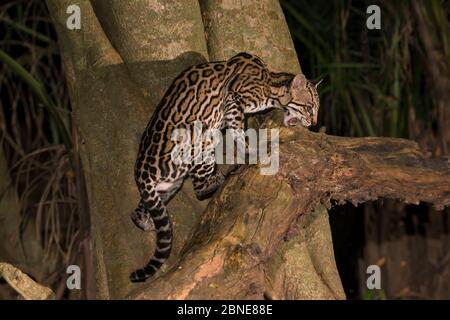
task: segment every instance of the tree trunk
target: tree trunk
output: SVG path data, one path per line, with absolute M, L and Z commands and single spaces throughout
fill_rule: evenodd
M 299 66 L 278 0 L 266 0 L 244 6 L 241 1 L 201 1 L 201 8 L 195 0 L 171 1 L 139 0 L 131 3 L 118 0 L 102 1 L 79 1 L 82 17 L 81 30 L 68 30 L 65 25 L 69 0 L 48 0 L 48 5 L 56 25 L 74 112 L 73 117 L 86 180 L 91 211 L 98 298 L 243 298 L 325 298 L 340 299 L 345 298 L 335 264 L 327 211 L 321 204 L 329 205 L 329 199 L 359 201 L 390 195 L 410 201 L 425 200 L 441 205 L 448 204 L 448 164 L 438 163 L 442 168 L 430 168 L 438 164 L 424 159 L 415 146 L 409 142 L 388 139 L 368 140 L 347 139 L 311 133 L 300 129 L 283 129 L 279 172 L 273 176 L 261 176 L 256 166 L 241 168 L 209 202 L 196 200 L 189 180 L 168 206 L 174 224 L 175 244 L 173 252 L 160 277 L 140 285 L 129 283 L 129 273 L 146 263 L 154 248 L 154 235 L 138 231 L 128 216 L 138 203 L 138 194 L 133 178 L 133 168 L 140 137 L 154 108 L 175 76 L 187 66 L 206 60 L 222 60 L 239 51 L 247 51 L 260 55 L 273 70 L 299 72 Z M 393 159 L 385 153 L 387 149 L 394 154 Z M 399 151 L 412 151 L 410 157 Z M 423 175 L 416 175 L 416 170 L 423 170 Z M 447 181 L 438 175 L 444 173 Z M 386 143 L 388 149 L 379 146 Z

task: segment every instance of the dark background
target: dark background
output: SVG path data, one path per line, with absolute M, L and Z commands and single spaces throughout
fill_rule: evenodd
M 318 128 L 325 127 L 328 134 L 347 136 L 385 136 L 413 139 L 433 157 L 449 156 L 450 137 L 444 128 L 450 124 L 441 121 L 450 111 L 450 105 L 438 88 L 442 82 L 450 83 L 450 46 L 449 27 L 450 1 L 350 1 L 338 0 L 292 1 L 281 0 L 282 5 L 303 71 L 307 77 L 315 80 L 324 79 L 319 88 L 321 103 Z M 83 239 L 77 203 L 77 191 L 71 157 L 63 146 L 67 138 L 60 129 L 60 122 L 66 122 L 70 128 L 70 105 L 55 33 L 44 1 L 17 1 L 4 1 L 0 6 L 0 136 L 1 148 L 0 155 L 7 163 L 9 183 L 15 187 L 21 219 L 1 228 L 17 228 L 27 253 L 25 257 L 13 257 L 21 268 L 41 283 L 51 286 L 60 298 L 84 298 L 83 294 L 65 291 L 65 265 L 83 263 Z M 395 201 L 382 199 L 355 207 L 351 204 L 333 207 L 330 214 L 336 260 L 347 297 L 353 299 L 450 299 L 449 210 L 437 212 L 426 204 L 408 205 Z M 366 267 L 372 264 L 380 265 L 382 272 L 382 290 L 366 290 Z M 366 7 L 376 3 L 381 9 L 381 30 L 366 29 Z M 0 282 L 0 298 L 10 298 L 12 293 Z M 0 244 L 0 260 L 15 256 Z M 439 77 L 434 76 L 430 67 L 439 65 Z
M 433 156 L 449 156 L 445 146 L 450 140 L 444 129 L 450 126 L 450 122 L 438 123 L 443 114 L 437 105 L 446 98 L 435 88 L 444 80 L 448 84 L 450 66 L 449 25 L 450 1 L 281 1 L 303 70 L 307 77 L 325 80 L 320 88 L 321 103 L 320 124 L 326 127 L 329 134 L 348 136 L 382 136 L 406 138 L 417 141 L 423 150 L 427 150 Z M 417 206 L 407 205 L 391 200 L 380 201 L 363 204 L 357 208 L 350 204 L 334 207 L 330 214 L 330 219 L 338 268 L 348 298 L 365 299 L 384 298 L 450 299 L 450 274 L 449 227 L 448 210 L 437 212 L 427 205 L 422 203 Z M 382 290 L 374 292 L 366 289 L 366 267 L 371 264 L 377 264 L 381 267 L 382 279 Z M 376 3 L 381 9 L 381 30 L 369 30 L 365 27 L 367 18 L 366 7 Z M 431 65 L 440 65 L 442 78 L 431 77 Z M 450 110 L 450 104 L 445 101 L 445 109 Z M 429 54 L 432 49 L 437 55 Z

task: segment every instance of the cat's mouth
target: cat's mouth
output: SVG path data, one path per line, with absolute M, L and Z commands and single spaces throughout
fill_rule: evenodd
M 305 127 L 309 127 L 311 124 L 306 119 L 302 118 L 295 117 L 291 116 L 285 116 L 284 121 L 284 126 L 289 127 L 293 127 L 299 125 L 299 124 Z
M 299 124 L 305 127 L 309 127 L 311 125 L 311 121 L 310 121 L 301 114 L 297 112 L 292 111 L 289 109 L 285 107 L 284 110 L 284 117 L 283 122 L 284 126 L 289 127 L 293 127 L 299 125 Z
M 288 120 L 287 121 L 287 125 L 290 126 L 295 126 L 301 121 L 297 118 L 292 118 Z

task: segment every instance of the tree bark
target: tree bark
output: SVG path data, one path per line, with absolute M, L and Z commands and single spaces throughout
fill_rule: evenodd
M 227 59 L 233 55 L 244 50 L 256 54 L 269 64 L 272 70 L 296 73 L 300 72 L 300 66 L 290 33 L 282 11 L 279 2 L 273 0 L 251 1 L 229 0 L 200 0 L 202 11 L 203 22 L 205 29 L 205 35 L 210 61 L 219 61 Z
M 25 300 L 55 300 L 55 293 L 51 289 L 41 285 L 37 283 L 26 274 L 17 268 L 10 264 L 6 263 L 0 262 L 0 279 L 5 279 L 8 284 Z

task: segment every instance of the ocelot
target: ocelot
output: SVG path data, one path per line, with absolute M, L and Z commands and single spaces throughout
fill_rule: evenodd
M 148 264 L 143 268 L 132 273 L 130 279 L 134 282 L 144 281 L 155 273 L 170 255 L 173 237 L 171 222 L 165 205 L 180 187 L 187 176 L 191 177 L 197 197 L 202 199 L 212 194 L 224 182 L 225 177 L 220 170 L 216 170 L 216 164 L 211 162 L 199 164 L 176 164 L 170 157 L 175 144 L 171 138 L 173 131 L 178 128 L 190 128 L 195 121 L 201 121 L 204 128 L 244 130 L 244 115 L 250 114 L 273 108 L 284 109 L 284 126 L 294 126 L 298 123 L 304 126 L 316 124 L 319 105 L 319 99 L 315 83 L 306 79 L 303 74 L 278 73 L 270 71 L 259 57 L 246 53 L 239 53 L 226 61 L 205 63 L 188 68 L 175 79 L 154 112 L 146 128 L 139 146 L 138 157 L 135 166 L 135 178 L 141 198 L 138 206 L 131 216 L 134 223 L 141 229 L 147 231 L 154 228 L 156 232 L 156 249 Z

